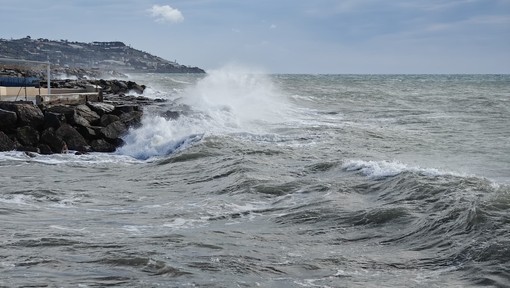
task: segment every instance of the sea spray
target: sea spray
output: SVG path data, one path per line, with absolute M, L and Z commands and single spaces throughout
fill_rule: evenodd
M 197 127 L 190 122 L 183 121 L 182 118 L 176 121 L 159 116 L 148 116 L 143 119 L 141 128 L 131 130 L 129 134 L 124 139 L 126 144 L 117 150 L 117 154 L 128 155 L 138 159 L 145 160 L 155 156 L 166 155 L 187 147 L 195 142 L 200 140 L 203 134 L 199 132 L 195 133 Z
M 213 118 L 222 122 L 224 126 L 231 127 L 238 127 L 242 129 L 252 128 L 263 123 L 280 122 L 285 114 L 286 110 L 289 105 L 282 93 L 274 84 L 268 76 L 262 72 L 231 65 L 221 69 L 210 71 L 209 75 L 197 83 L 197 85 L 185 91 L 182 102 L 190 106 L 195 110 L 201 111 L 206 113 Z
M 222 69 L 210 71 L 206 77 L 199 80 L 196 84 L 185 89 L 176 96 L 166 109 L 174 109 L 181 110 L 184 106 L 187 113 L 181 113 L 177 119 L 169 119 L 153 114 L 145 115 L 140 128 L 131 130 L 124 140 L 126 144 L 116 151 L 117 153 L 144 160 L 152 157 L 167 155 L 197 142 L 205 135 L 220 135 L 246 132 L 256 134 L 262 134 L 267 133 L 268 125 L 288 118 L 288 104 L 284 96 L 266 74 L 252 70 L 231 66 Z M 172 77 L 171 81 L 176 82 Z

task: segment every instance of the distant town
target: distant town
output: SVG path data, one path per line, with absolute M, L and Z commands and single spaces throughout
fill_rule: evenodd
M 29 36 L 19 39 L 0 39 L 0 58 L 15 59 L 20 59 L 34 61 L 49 61 L 52 65 L 56 65 L 64 67 L 74 67 L 88 69 L 113 70 L 126 73 L 133 72 L 174 73 L 206 73 L 201 68 L 182 65 L 174 61 L 170 61 L 133 48 L 120 41 L 83 43 L 79 42 L 73 42 L 66 40 L 50 40 L 41 38 L 35 39 Z

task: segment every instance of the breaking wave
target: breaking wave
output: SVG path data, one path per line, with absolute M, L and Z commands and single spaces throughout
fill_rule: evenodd
M 167 155 L 183 149 L 211 135 L 222 135 L 234 133 L 244 133 L 263 134 L 267 132 L 270 124 L 288 118 L 288 103 L 285 97 L 268 77 L 262 72 L 231 66 L 222 69 L 210 71 L 208 75 L 195 84 L 172 96 L 174 100 L 165 108 L 179 116 L 168 119 L 158 115 L 150 114 L 145 116 L 140 128 L 132 129 L 124 139 L 126 144 L 116 152 L 120 154 L 131 156 L 138 159 L 148 159 L 152 157 Z M 158 93 L 150 89 L 150 94 L 158 94 Z M 169 81 L 176 82 L 172 77 Z

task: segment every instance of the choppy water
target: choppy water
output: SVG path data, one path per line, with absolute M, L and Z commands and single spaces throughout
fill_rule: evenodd
M 11 287 L 431 287 L 510 286 L 510 75 L 267 75 L 227 68 L 204 75 L 133 75 L 133 79 L 149 85 L 146 96 L 168 98 L 169 102 L 161 106 L 148 108 L 143 126 L 126 136 L 127 145 L 113 154 L 38 156 L 32 159 L 18 152 L 0 153 L 0 286 Z M 158 111 L 180 111 L 179 119 L 170 120 L 157 116 Z

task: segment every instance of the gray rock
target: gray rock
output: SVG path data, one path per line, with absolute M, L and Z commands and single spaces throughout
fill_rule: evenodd
M 68 122 L 72 122 L 75 113 L 75 109 L 73 107 L 62 105 L 58 105 L 56 106 L 52 106 L 46 109 L 45 113 L 50 112 L 59 114 L 63 114 L 67 120 Z
M 42 132 L 40 141 L 44 144 L 47 144 L 51 149 L 54 153 L 61 153 L 65 144 L 62 138 L 58 136 L 57 135 L 55 129 L 50 127 L 46 129 Z
M 139 111 L 132 111 L 134 112 L 125 113 L 120 115 L 120 121 L 121 121 L 129 127 L 130 126 L 139 126 L 137 125 L 141 124 L 141 120 L 143 115 L 143 113 Z
M 44 116 L 42 112 L 37 106 L 31 105 L 21 105 L 16 112 L 18 117 L 18 122 L 22 125 L 29 125 L 37 129 L 38 129 L 42 128 L 44 121 Z
M 91 143 L 91 147 L 93 151 L 100 152 L 114 152 L 116 149 L 116 147 L 112 144 L 108 142 L 103 139 L 96 139 L 98 140 L 93 140 Z
M 65 123 L 66 119 L 65 115 L 63 114 L 52 112 L 46 111 L 44 114 L 44 127 L 45 129 L 51 127 L 57 129 L 63 124 L 61 123 Z
M 48 155 L 53 154 L 53 152 L 51 148 L 50 149 L 49 145 L 45 144 L 40 144 L 36 147 L 38 148 L 40 152 L 39 153 L 44 155 Z
M 24 146 L 35 147 L 39 144 L 39 137 L 40 139 L 39 133 L 34 127 L 30 126 L 22 126 L 24 127 L 19 127 L 16 131 L 16 137 L 20 144 Z
M 123 91 L 127 91 L 125 90 L 129 89 L 127 83 L 124 81 L 114 80 L 115 84 L 120 87 Z
M 85 139 L 89 141 L 98 138 L 99 134 L 97 131 L 97 126 L 78 126 L 76 129 Z
M 75 113 L 73 116 L 72 120 L 71 122 L 77 126 L 88 127 L 92 126 L 91 125 L 87 119 L 86 119 L 78 114 L 79 113 Z
M 63 124 L 61 127 L 56 130 L 56 135 L 62 139 L 67 145 L 68 149 L 82 152 L 86 152 L 90 149 L 85 139 L 76 129 L 71 126 L 67 124 Z
M 17 116 L 16 112 L 0 109 L 0 130 L 8 132 L 16 130 Z
M 135 111 L 140 111 L 139 105 L 125 104 L 121 105 L 118 105 L 116 106 L 114 112 L 113 110 L 113 114 L 118 115 L 120 115 L 124 113 L 129 113 Z
M 41 110 L 36 106 L 31 103 L 30 104 L 25 102 L 21 103 L 11 102 L 4 103 L 0 103 L 0 109 L 11 111 L 16 113 L 17 117 L 17 122 L 18 126 L 31 126 L 37 129 L 42 128 L 44 121 L 44 116 Z
M 127 132 L 128 130 L 125 124 L 120 121 L 116 121 L 101 129 L 101 133 L 105 138 L 113 140 L 119 138 Z
M 120 120 L 120 118 L 118 116 L 110 114 L 106 114 L 102 116 L 100 120 L 100 125 L 104 127 L 105 127 L 112 123 Z
M 0 131 L 0 151 L 10 151 L 14 150 L 15 146 L 15 144 L 4 132 Z
M 144 91 L 146 87 L 144 85 L 140 85 L 134 82 L 130 81 L 128 81 L 127 84 L 129 90 L 133 91 L 138 94 L 142 94 Z
M 77 105 L 75 109 L 76 114 L 86 119 L 91 125 L 97 124 L 100 119 L 100 117 L 97 113 L 93 111 L 86 105 Z
M 93 111 L 97 113 L 98 115 L 102 116 L 105 114 L 111 113 L 114 111 L 115 107 L 114 105 L 106 103 L 100 102 L 87 102 L 87 106 Z

